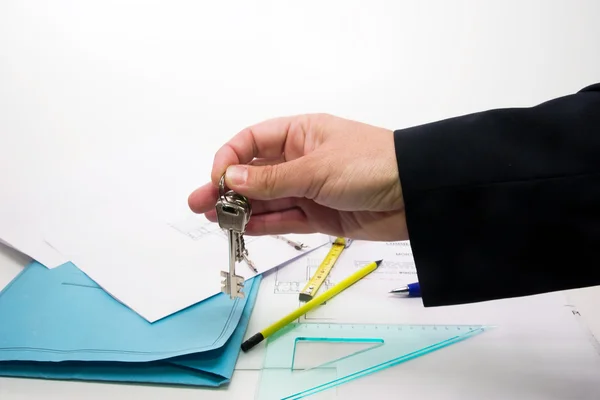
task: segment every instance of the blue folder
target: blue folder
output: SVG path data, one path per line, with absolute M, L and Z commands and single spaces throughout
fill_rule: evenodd
M 248 280 L 245 287 L 246 298 L 231 300 L 228 295 L 219 294 L 152 324 L 110 296 L 70 262 L 55 269 L 48 269 L 37 263 L 32 263 L 0 293 L 0 376 L 74 380 L 151 383 L 217 387 L 230 381 L 261 281 L 260 275 Z

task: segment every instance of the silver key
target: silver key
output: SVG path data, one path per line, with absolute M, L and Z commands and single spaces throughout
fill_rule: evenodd
M 253 262 L 249 259 L 248 252 L 247 248 L 245 246 L 245 242 L 244 238 L 243 233 L 239 234 L 237 232 L 234 236 L 235 242 L 235 249 L 236 247 L 235 256 L 237 262 L 245 261 L 248 266 L 256 273 L 259 273 L 255 266 Z
M 224 176 L 222 176 L 219 185 L 219 198 L 216 204 L 216 208 L 217 218 L 219 226 L 227 232 L 229 247 L 229 272 L 221 271 L 221 276 L 224 278 L 222 282 L 222 292 L 229 294 L 232 299 L 239 297 L 244 297 L 242 290 L 244 283 L 244 278 L 235 273 L 235 268 L 236 262 L 246 261 L 251 268 L 256 272 L 256 269 L 249 259 L 243 236 L 252 212 L 251 206 L 247 198 L 231 190 L 225 191 Z

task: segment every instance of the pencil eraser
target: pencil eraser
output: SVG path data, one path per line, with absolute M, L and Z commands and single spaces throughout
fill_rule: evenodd
M 264 340 L 264 335 L 263 337 L 262 333 L 257 333 L 244 342 L 242 343 L 241 347 L 242 351 L 246 352 L 247 351 Z

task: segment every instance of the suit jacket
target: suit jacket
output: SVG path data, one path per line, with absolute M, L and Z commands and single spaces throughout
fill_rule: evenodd
M 395 131 L 395 147 L 409 235 L 425 306 L 450 305 L 537 294 L 600 284 L 600 82 L 568 96 L 551 100 L 533 107 L 491 110 Z

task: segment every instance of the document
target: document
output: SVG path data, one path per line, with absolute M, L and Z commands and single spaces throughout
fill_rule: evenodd
M 117 212 L 126 208 L 96 208 L 93 213 L 87 212 L 80 214 L 74 209 L 47 233 L 46 240 L 106 291 L 149 321 L 154 322 L 217 294 L 221 292 L 221 280 L 220 271 L 227 271 L 229 259 L 227 238 L 219 226 L 192 212 L 182 212 L 173 218 L 163 219 L 131 210 L 126 214 Z M 312 235 L 293 235 L 289 237 L 303 242 L 309 247 L 298 250 L 279 239 L 271 237 L 246 237 L 246 245 L 250 259 L 260 274 L 308 253 L 329 241 L 329 236 L 317 234 Z M 236 265 L 236 273 L 247 279 L 257 275 L 244 261 Z
M 379 260 L 383 260 L 380 266 L 373 272 L 361 280 L 357 285 L 356 293 L 386 293 L 394 287 L 408 284 L 417 281 L 417 274 L 409 241 L 386 242 L 354 241 L 348 248 L 344 249 L 320 290 L 322 292 L 369 263 Z M 298 294 L 317 270 L 329 250 L 328 245 L 309 255 L 305 259 L 296 261 L 293 267 L 278 268 L 275 273 L 273 295 Z
M 198 134 L 183 142 L 170 136 L 145 137 L 141 140 L 113 141 L 97 141 L 100 136 L 86 131 L 75 138 L 67 135 L 18 136 L 19 148 L 29 153 L 14 153 L 9 160 L 0 159 L 0 165 L 15 171 L 7 180 L 9 189 L 0 199 L 0 239 L 50 268 L 70 261 L 112 296 L 152 323 L 221 292 L 221 271 L 228 271 L 228 243 L 216 224 L 211 224 L 189 210 L 186 199 L 190 192 L 208 178 L 198 175 L 210 172 L 212 156 L 224 139 L 217 136 L 211 136 L 212 143 Z M 308 253 L 329 240 L 326 235 L 301 235 L 295 238 L 311 246 L 300 251 L 272 237 L 245 238 L 250 258 L 260 273 Z M 236 272 L 247 279 L 256 275 L 245 263 L 238 263 Z M 46 140 L 41 148 L 28 146 L 27 141 Z M 36 161 L 37 168 L 30 168 L 31 159 Z
M 17 234 L 13 233 L 8 235 L 4 235 L 4 237 L 10 238 L 10 242 L 4 240 L 0 240 L 2 244 L 12 248 L 28 256 L 48 268 L 55 268 L 68 262 L 69 260 L 41 238 L 34 240 L 30 237 L 26 238 Z
M 429 392 L 438 395 L 432 382 L 443 382 L 439 396 L 444 397 L 444 388 L 451 387 L 457 393 L 467 386 L 473 394 L 470 398 L 490 398 L 490 392 L 494 399 L 531 397 L 531 393 L 541 393 L 540 398 L 572 398 L 576 386 L 578 398 L 592 399 L 597 397 L 600 360 L 590 336 L 579 324 L 578 317 L 561 291 L 541 295 L 453 306 L 424 308 L 421 298 L 412 298 L 388 293 L 395 287 L 418 281 L 414 260 L 409 242 L 381 243 L 356 241 L 342 253 L 320 293 L 350 274 L 366 262 L 383 259 L 381 267 L 319 308 L 309 312 L 297 322 L 333 324 L 341 323 L 374 324 L 433 325 L 442 328 L 446 325 L 476 324 L 491 325 L 493 329 L 468 341 L 374 374 L 364 379 L 342 385 L 336 389 L 338 397 L 346 399 L 366 398 L 376 389 L 384 393 L 397 393 L 399 388 L 410 395 L 421 396 L 424 387 L 434 387 Z M 328 247 L 324 246 L 316 251 L 283 267 L 275 269 L 263 279 L 261 290 L 248 331 L 258 332 L 299 306 L 298 294 L 327 253 Z M 240 355 L 237 368 L 261 370 L 265 357 L 262 352 L 248 352 Z M 549 375 L 555 378 L 550 389 L 546 389 Z
M 0 209 L 0 243 L 10 247 L 30 257 L 48 268 L 55 268 L 69 261 L 66 257 L 46 242 L 40 232 L 24 221 L 16 217 L 23 212 L 19 212 L 12 208 Z

